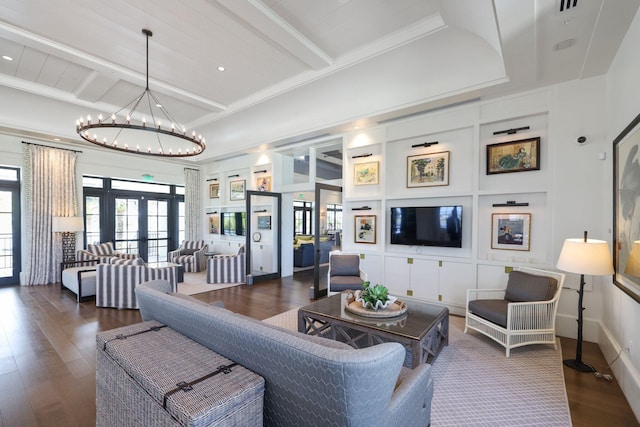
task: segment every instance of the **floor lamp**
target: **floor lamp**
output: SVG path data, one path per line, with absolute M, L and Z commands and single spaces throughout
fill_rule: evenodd
M 52 224 L 52 231 L 62 233 L 62 262 L 70 262 L 75 261 L 76 232 L 83 231 L 83 217 L 53 217 Z
M 587 233 L 585 230 L 583 239 L 566 239 L 563 246 L 557 265 L 558 269 L 571 273 L 580 274 L 580 280 L 578 310 L 578 330 L 576 354 L 576 358 L 564 360 L 563 363 L 569 367 L 582 372 L 595 372 L 595 369 L 590 365 L 582 361 L 583 323 L 583 298 L 585 281 L 584 280 L 584 275 L 611 275 L 614 273 L 609 246 L 606 241 L 590 239 L 587 238 Z

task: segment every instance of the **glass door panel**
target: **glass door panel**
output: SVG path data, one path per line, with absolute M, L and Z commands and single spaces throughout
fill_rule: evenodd
M 19 240 L 20 236 L 19 223 L 19 189 L 15 188 L 6 190 L 0 188 L 0 285 L 19 284 L 20 258 L 20 249 Z
M 101 237 L 101 225 L 100 221 L 101 205 L 101 197 L 97 196 L 85 196 L 85 232 L 86 244 L 98 244 L 102 242 Z
M 167 262 L 167 257 L 169 240 L 168 225 L 168 208 L 169 204 L 167 200 L 147 200 L 147 262 Z
M 115 250 L 128 253 L 137 253 L 144 257 L 140 249 L 140 233 L 139 208 L 140 200 L 136 198 L 115 198 Z
M 311 298 L 316 299 L 327 295 L 327 282 L 328 252 L 336 247 L 336 235 L 337 227 L 342 227 L 342 187 L 316 183 L 315 186 L 315 204 L 314 215 L 316 219 L 314 226 L 314 244 L 315 252 L 314 275 L 314 285 Z

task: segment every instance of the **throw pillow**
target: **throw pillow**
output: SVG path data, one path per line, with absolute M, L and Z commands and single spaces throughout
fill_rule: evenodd
M 181 249 L 180 251 L 180 255 L 192 255 L 199 250 L 197 249 Z
M 547 276 L 541 276 L 520 271 L 512 271 L 509 275 L 508 282 L 504 299 L 513 302 L 544 301 L 552 299 L 555 294 L 557 287 L 557 279 Z

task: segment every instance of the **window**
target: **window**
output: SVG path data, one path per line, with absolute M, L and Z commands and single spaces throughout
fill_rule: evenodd
M 313 234 L 312 224 L 312 220 L 313 212 L 312 202 L 302 201 L 294 201 L 294 235 L 301 234 Z
M 337 231 L 342 230 L 342 205 L 334 204 L 327 204 L 327 231 Z
M 100 227 L 101 197 L 96 196 L 85 196 L 85 205 L 84 209 L 85 215 L 85 235 L 87 244 L 97 244 L 101 242 Z

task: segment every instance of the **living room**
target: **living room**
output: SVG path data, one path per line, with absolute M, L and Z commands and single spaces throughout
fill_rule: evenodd
M 237 133 L 233 119 L 220 119 L 219 129 L 206 139 L 218 155 L 193 162 L 156 160 L 98 148 L 68 137 L 66 116 L 51 99 L 15 88 L 7 80 L 0 88 L 2 97 L 16 102 L 2 102 L 2 166 L 23 167 L 23 141 L 82 151 L 78 156 L 76 176 L 101 176 L 137 180 L 149 173 L 157 183 L 185 184 L 184 167 L 200 169 L 201 238 L 213 246 L 241 242 L 245 240 L 209 233 L 207 212 L 213 209 L 244 209 L 244 200 L 228 200 L 230 180 L 246 179 L 247 190 L 258 190 L 254 172 L 268 168 L 272 191 L 282 193 L 284 206 L 291 206 L 299 193 L 313 190 L 315 180 L 312 173 L 306 183 L 294 182 L 290 174 L 291 141 L 313 161 L 317 147 L 340 135 L 343 147 L 343 180 L 327 182 L 343 187 L 342 250 L 363 254 L 362 265 L 373 283 L 383 283 L 404 297 L 411 291 L 415 297 L 448 305 L 453 314 L 463 314 L 466 288 L 488 286 L 503 276 L 504 266 L 531 265 L 554 270 L 565 239 L 580 237 L 588 229 L 590 238 L 606 240 L 613 249 L 615 240 L 613 213 L 614 140 L 640 112 L 638 99 L 640 62 L 636 54 L 640 37 L 640 19 L 635 1 L 633 11 L 624 21 L 630 23 L 602 72 L 587 72 L 554 84 L 542 84 L 543 78 L 500 93 L 467 97 L 463 102 L 453 102 L 455 96 L 416 115 L 408 111 L 395 119 L 353 129 L 352 122 L 341 133 L 322 136 L 325 123 L 333 122 L 336 117 L 321 117 L 321 111 L 331 109 L 323 96 L 317 97 L 317 109 L 304 118 L 291 129 L 271 130 L 261 140 L 247 130 Z M 640 304 L 609 276 L 586 277 L 584 340 L 598 344 L 611 368 L 635 414 L 640 414 L 640 355 L 634 345 L 640 341 L 640 332 L 633 326 L 639 323 Z M 412 248 L 390 244 L 390 208 L 429 205 L 462 205 L 462 247 L 458 248 Z M 489 174 L 487 168 L 487 149 L 494 144 L 539 138 L 539 169 L 519 173 Z M 447 185 L 412 187 L 407 181 L 407 157 L 426 156 L 447 151 L 450 168 Z M 502 250 L 493 239 L 492 214 L 527 214 L 531 222 L 527 251 Z M 580 275 L 569 274 L 561 295 L 556 324 L 556 335 L 575 338 Z M 421 273 L 413 273 L 404 260 L 410 256 L 426 269 L 439 262 L 435 269 L 439 279 L 423 288 L 411 285 Z M 365 214 L 376 218 L 375 242 L 356 242 L 355 217 Z M 375 163 L 379 170 L 376 184 L 359 185 L 354 178 L 354 167 L 364 163 Z M 282 242 L 293 242 L 293 211 L 282 210 Z M 280 265 L 283 278 L 293 274 L 293 249 L 284 243 Z M 286 101 L 280 113 L 262 111 L 266 123 L 278 123 L 295 111 Z M 221 201 L 210 199 L 211 178 L 220 179 Z M 30 121 L 30 112 L 53 123 L 35 126 Z M 249 142 L 273 144 L 261 152 L 248 147 Z M 493 134 L 499 131 L 529 127 L 515 134 Z M 507 206 L 510 201 L 529 204 L 525 207 Z M 503 2 L 487 2 L 502 12 Z M 45 134 L 57 135 L 62 141 L 44 138 Z M 464 93 L 475 92 L 470 81 Z M 371 98 L 384 98 L 384 93 L 372 93 Z M 437 141 L 436 145 L 417 147 L 412 146 Z M 263 245 L 268 245 L 267 232 L 263 232 Z M 349 110 L 344 116 L 361 117 Z M 384 111 L 376 105 L 367 111 Z M 278 110 L 267 104 L 261 108 Z M 367 96 L 362 90 L 355 97 Z M 28 254 L 22 253 L 23 265 Z

